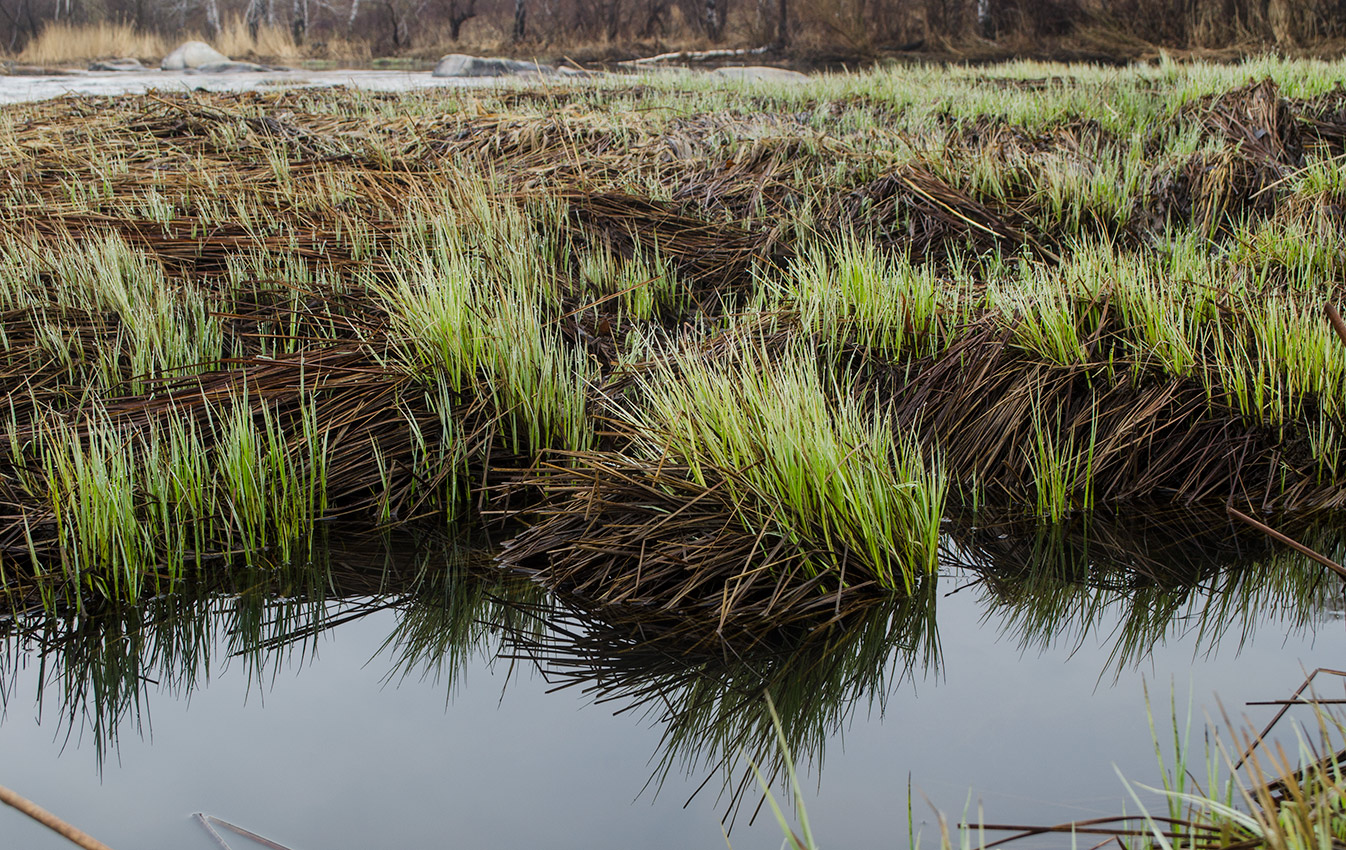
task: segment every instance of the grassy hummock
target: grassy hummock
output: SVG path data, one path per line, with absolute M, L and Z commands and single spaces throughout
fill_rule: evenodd
M 341 89 L 68 98 L 0 110 L 0 377 L 7 393 L 0 477 L 0 575 L 8 586 L 47 593 L 135 598 L 188 571 L 232 563 L 303 562 L 319 523 L 369 528 L 482 519 L 498 528 L 501 563 L 605 603 L 712 612 L 826 609 L 841 592 L 909 590 L 937 566 L 942 518 L 952 509 L 1055 522 L 1095 511 L 1178 505 L 1314 514 L 1339 508 L 1346 350 L 1321 315 L 1341 299 L 1346 101 L 1339 64 L 1262 59 L 1237 66 L 911 68 L 827 77 L 788 87 L 673 77 L 619 78 L 558 86 L 375 94 Z

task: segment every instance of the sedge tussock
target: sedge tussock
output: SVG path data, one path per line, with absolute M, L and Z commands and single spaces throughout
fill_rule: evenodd
M 0 110 L 0 145 L 10 166 L 0 193 L 0 378 L 7 392 L 7 462 L 0 474 L 0 551 L 46 571 L 68 543 L 81 576 L 159 575 L 178 552 L 196 562 L 303 558 L 306 531 L 323 516 L 374 526 L 476 520 L 522 530 L 502 562 L 608 599 L 710 611 L 772 588 L 807 609 L 845 588 L 908 588 L 935 565 L 940 517 L 953 503 L 1049 523 L 1135 503 L 1215 504 L 1309 513 L 1346 507 L 1341 452 L 1346 351 L 1321 317 L 1324 304 L 1342 302 L 1339 207 L 1346 99 L 1325 82 L 1335 68 L 1268 59 L 1235 70 L 1197 65 L 1099 69 L 1019 63 L 993 68 L 883 70 L 746 94 L 678 79 L 617 79 L 516 90 L 190 92 L 10 105 Z M 89 471 L 95 463 L 137 472 L 127 493 Z M 103 487 L 106 511 L 70 507 Z
M 832 568 L 840 568 L 843 557 L 854 558 L 857 572 L 873 574 L 882 586 L 911 588 L 917 576 L 935 569 L 944 491 L 941 471 L 922 456 L 916 442 L 895 435 L 879 406 L 868 410 L 861 400 L 840 401 L 804 352 L 792 350 L 772 359 L 763 352 L 743 348 L 719 363 L 709 363 L 684 351 L 675 352 L 658 371 L 642 376 L 645 403 L 639 412 L 631 412 L 633 430 L 647 435 L 642 450 L 652 459 L 686 465 L 697 484 L 706 485 L 709 470 L 730 470 L 737 474 L 727 485 L 745 527 L 754 534 L 768 529 L 791 544 L 828 552 Z

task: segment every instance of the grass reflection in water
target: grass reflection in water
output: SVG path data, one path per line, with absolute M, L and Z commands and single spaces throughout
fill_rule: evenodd
M 121 735 L 146 733 L 149 706 L 158 698 L 187 698 L 227 665 L 242 665 L 255 688 L 266 689 L 283 670 L 311 663 L 320 634 L 375 612 L 392 611 L 394 624 L 377 657 L 387 680 L 431 677 L 452 692 L 466 666 L 482 658 L 538 670 L 556 688 L 581 688 L 592 702 L 643 715 L 662 732 L 649 787 L 656 790 L 674 772 L 706 779 L 698 793 L 717 793 L 728 822 L 759 803 L 748 760 L 781 782 L 781 753 L 764 697 L 773 696 L 788 750 L 812 772 L 821 771 L 826 745 L 861 712 L 883 714 L 910 698 L 910 686 L 939 676 L 942 668 L 937 617 L 941 597 L 936 579 L 923 580 L 910 595 L 856 598 L 812 619 L 751 622 L 667 615 L 637 606 L 597 605 L 573 594 L 550 593 L 533 580 L 500 572 L 486 547 L 444 538 L 340 538 L 332 536 L 309 569 L 241 569 L 229 584 L 191 584 L 135 605 L 104 603 L 77 611 L 14 610 L 1 621 L 0 694 L 8 705 L 28 696 L 13 691 L 19 668 L 36 664 L 40 670 L 39 703 L 60 703 L 65 736 L 87 736 L 101 756 L 115 752 Z M 1114 628 L 1105 675 L 1140 663 L 1152 647 L 1179 634 L 1196 634 L 1198 651 L 1249 639 L 1260 622 L 1296 631 L 1340 615 L 1340 596 L 1316 565 L 1272 548 L 1261 537 L 1230 528 L 1203 534 L 1205 519 L 1174 515 L 1165 523 L 1094 518 L 1089 524 L 1030 529 L 950 523 L 944 541 L 946 567 L 983 599 L 986 621 L 1028 649 L 1078 645 L 1104 628 Z M 1328 554 L 1341 554 L 1342 535 L 1328 528 L 1304 528 L 1295 533 Z

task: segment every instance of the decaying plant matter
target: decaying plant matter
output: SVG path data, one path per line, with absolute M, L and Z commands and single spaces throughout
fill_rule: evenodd
M 381 95 L 340 90 L 65 99 L 6 108 L 0 118 L 7 182 L 0 189 L 0 378 L 7 395 L 0 477 L 0 554 L 6 583 L 62 593 L 136 597 L 160 581 L 225 562 L 302 562 L 318 524 L 374 527 L 484 519 L 501 540 L 500 563 L 604 604 L 713 618 L 825 610 L 843 594 L 912 589 L 936 564 L 947 507 L 1056 521 L 1098 509 L 1177 504 L 1310 514 L 1339 509 L 1346 350 L 1320 317 L 1341 296 L 1346 98 L 1327 67 L 1270 62 L 1242 70 L 1007 68 L 825 78 L 805 86 L 716 89 L 683 80 Z

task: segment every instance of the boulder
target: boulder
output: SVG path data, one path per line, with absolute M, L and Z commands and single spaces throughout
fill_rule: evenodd
M 184 69 L 184 73 L 195 74 L 253 73 L 258 72 L 267 72 L 275 70 L 271 67 L 253 63 L 238 61 L 224 61 L 204 64 L 196 67 Z
M 160 66 L 162 70 L 171 71 L 184 70 L 190 68 L 198 68 L 204 65 L 223 63 L 228 63 L 231 59 L 203 42 L 197 41 L 188 41 L 180 45 L 163 59 Z
M 550 75 L 555 73 L 555 69 L 550 66 L 535 63 L 504 58 L 478 57 L 462 54 L 450 54 L 441 58 L 433 72 L 433 76 L 458 78 L 473 77 L 495 77 L 519 75 Z
M 91 62 L 88 67 L 88 71 L 105 72 L 140 72 L 150 70 L 137 59 L 132 57 Z
M 737 81 L 760 82 L 773 82 L 790 83 L 807 82 L 810 78 L 804 74 L 786 69 L 768 66 L 727 66 L 716 69 L 710 73 L 723 78 Z

